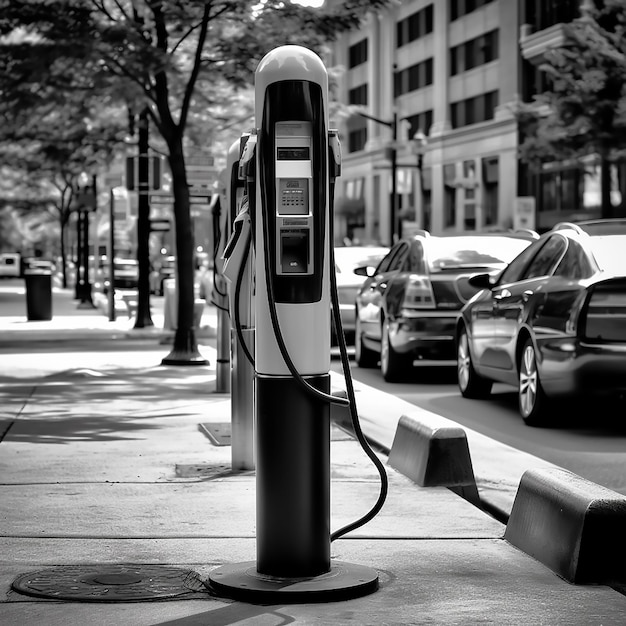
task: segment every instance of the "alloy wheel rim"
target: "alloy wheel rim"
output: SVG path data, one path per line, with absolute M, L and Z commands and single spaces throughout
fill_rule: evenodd
M 467 389 L 469 378 L 469 369 L 470 363 L 468 345 L 467 335 L 463 334 L 460 339 L 458 348 L 457 363 L 458 378 L 459 384 L 462 390 Z
M 532 346 L 527 346 L 523 354 L 522 363 L 520 369 L 520 378 L 519 395 L 522 414 L 526 417 L 530 415 L 535 405 L 537 392 L 537 384 L 538 378 L 535 360 L 534 350 Z

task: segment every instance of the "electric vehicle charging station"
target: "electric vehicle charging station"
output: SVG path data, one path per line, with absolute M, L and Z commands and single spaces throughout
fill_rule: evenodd
M 223 273 L 223 252 L 230 233 L 230 223 L 228 217 L 228 208 L 221 207 L 225 202 L 219 201 L 226 198 L 228 184 L 227 180 L 223 185 L 223 191 L 215 196 L 216 201 L 213 207 L 215 232 L 220 234 L 215 246 L 213 259 L 214 263 L 214 283 L 213 287 L 214 303 L 217 309 L 217 326 L 216 393 L 227 393 L 231 390 L 230 363 L 230 333 L 229 306 L 227 283 Z
M 255 110 L 256 144 L 254 209 L 251 214 L 255 248 L 255 391 L 257 560 L 217 568 L 208 575 L 214 588 L 232 597 L 277 602 L 348 599 L 373 592 L 378 586 L 378 572 L 368 567 L 330 560 L 330 501 L 330 263 L 331 177 L 338 173 L 338 139 L 328 131 L 328 75 L 320 57 L 301 46 L 282 46 L 265 55 L 255 73 Z
M 250 134 L 245 134 L 233 143 L 228 151 L 226 168 L 227 176 L 226 197 L 229 222 L 232 234 L 224 250 L 223 274 L 229 284 L 229 302 L 231 326 L 231 461 L 233 469 L 249 470 L 254 469 L 254 319 L 252 290 L 253 286 L 253 263 L 251 245 L 250 218 L 245 193 L 245 170 L 240 175 L 240 155 L 250 143 L 244 162 L 248 164 L 254 156 L 253 142 L 249 142 Z

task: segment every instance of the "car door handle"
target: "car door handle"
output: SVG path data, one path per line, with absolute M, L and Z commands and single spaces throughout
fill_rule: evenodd
M 531 290 L 525 290 L 522 294 L 522 299 L 525 303 L 528 302 L 533 294 L 533 291 Z
M 494 300 L 499 301 L 501 301 L 512 296 L 511 292 L 507 289 L 503 289 L 502 291 L 494 295 Z

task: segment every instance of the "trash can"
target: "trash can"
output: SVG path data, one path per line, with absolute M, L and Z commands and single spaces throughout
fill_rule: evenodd
M 163 289 L 165 298 L 164 303 L 164 330 L 176 330 L 178 321 L 178 300 L 176 279 L 165 279 L 163 282 Z M 202 314 L 206 304 L 204 300 L 194 297 L 194 324 L 197 330 L 200 328 Z
M 165 297 L 164 302 L 164 330 L 176 330 L 177 326 L 177 304 L 176 279 L 163 279 L 163 292 Z
M 27 317 L 28 321 L 43 321 L 52 319 L 52 275 L 50 271 L 39 269 L 30 269 L 26 268 L 23 273 L 26 290 L 26 299 Z

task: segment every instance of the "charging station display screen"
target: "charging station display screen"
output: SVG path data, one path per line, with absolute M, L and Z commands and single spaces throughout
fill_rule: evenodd
M 309 147 L 277 147 L 277 160 L 310 160 L 310 152 Z
M 307 215 L 309 211 L 308 192 L 308 179 L 303 178 L 299 179 L 280 179 L 278 193 L 278 215 Z

